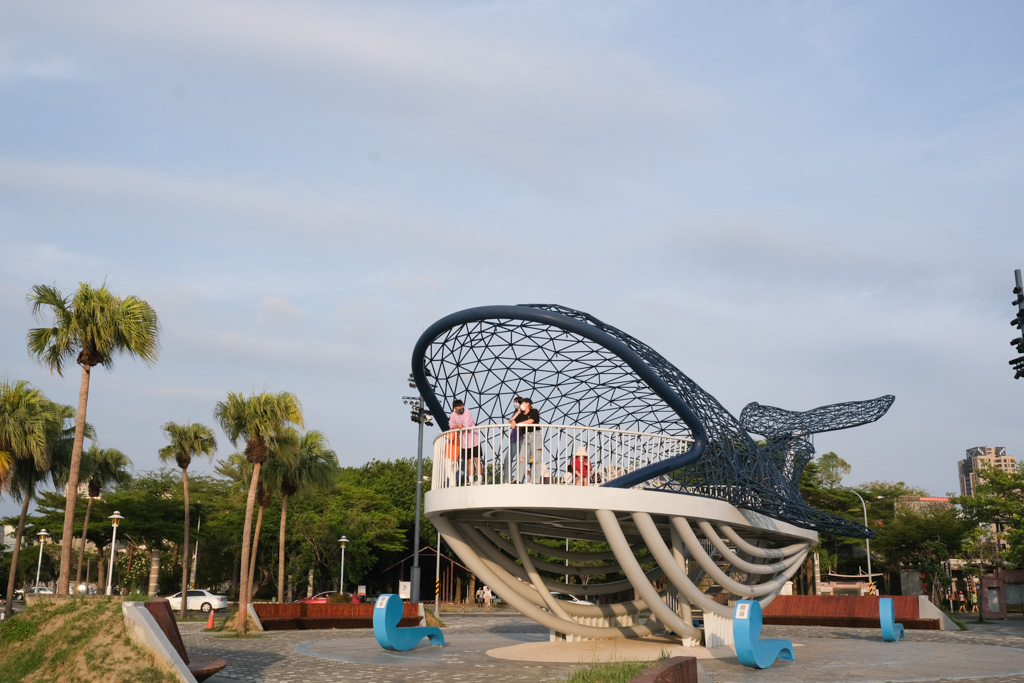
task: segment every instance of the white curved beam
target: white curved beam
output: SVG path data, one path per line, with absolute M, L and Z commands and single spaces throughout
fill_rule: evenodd
M 511 559 L 504 556 L 495 548 L 491 546 L 481 537 L 480 530 L 470 525 L 454 525 L 462 532 L 464 540 L 486 556 L 490 557 L 497 570 L 499 569 L 518 579 L 515 585 L 524 588 L 521 593 L 536 604 L 541 604 L 541 597 L 535 587 L 526 582 L 521 566 L 515 564 Z M 565 603 L 564 608 L 570 615 L 585 617 L 606 617 L 633 614 L 648 608 L 643 599 L 624 602 L 601 605 L 581 605 L 573 603 Z M 603 593 L 613 593 L 632 588 L 632 584 L 626 580 L 597 585 L 591 589 L 612 587 Z M 541 577 L 545 589 L 562 592 L 567 585 Z M 650 580 L 662 576 L 662 570 L 657 568 L 648 573 Z M 571 587 L 578 592 L 577 586 Z
M 778 578 L 753 586 L 740 583 L 727 575 L 702 548 L 698 539 L 685 518 L 674 517 L 669 521 L 678 532 L 684 543 L 709 576 L 728 591 L 736 595 L 747 598 L 761 597 L 780 590 L 786 581 Z
M 575 551 L 566 551 L 562 548 L 545 546 L 524 536 L 524 542 L 530 549 L 547 554 L 555 558 L 582 561 L 602 561 L 615 559 L 614 553 L 610 551 L 589 552 Z
M 501 578 L 492 568 L 475 550 L 460 537 L 459 532 L 447 519 L 440 517 L 434 524 L 445 537 L 450 546 L 469 567 L 474 572 L 490 585 L 499 588 L 501 597 L 522 613 L 542 625 L 559 632 L 586 637 L 600 639 L 640 638 L 650 635 L 655 631 L 645 625 L 640 625 L 629 627 L 592 627 L 561 619 L 537 606 L 518 593 L 517 587 Z
M 652 584 L 648 582 L 640 565 L 634 555 L 613 511 L 600 509 L 595 511 L 596 517 L 609 543 L 624 571 L 641 597 L 646 601 L 654 616 L 661 622 L 680 636 L 688 638 L 700 638 L 700 631 L 690 623 L 685 622 L 670 608 L 665 604 Z
M 509 523 L 509 532 L 519 554 L 519 558 L 533 586 L 545 585 L 533 564 L 532 559 L 526 549 L 516 524 Z M 537 591 L 549 611 L 564 619 L 569 620 L 569 616 L 561 606 L 559 601 L 548 591 Z
M 633 513 L 632 516 L 651 553 L 663 568 L 668 579 L 691 603 L 696 605 L 706 612 L 713 612 L 725 618 L 731 618 L 732 610 L 727 606 L 716 602 L 699 589 L 689 578 L 683 568 L 679 566 L 665 545 L 660 532 L 650 515 L 646 513 Z
M 738 534 L 730 525 L 720 523 L 719 528 L 740 550 L 754 556 L 769 559 L 776 559 L 786 557 L 792 554 L 798 553 L 810 547 L 810 542 L 803 542 L 797 543 L 781 548 L 764 548 L 752 545 Z
M 742 571 L 759 575 L 776 574 L 783 571 L 792 565 L 793 558 L 789 558 L 785 561 L 768 564 L 754 564 L 741 558 L 727 546 L 709 522 L 702 521 L 697 524 L 706 537 L 726 560 Z
M 622 568 L 617 564 L 605 564 L 592 567 L 570 567 L 534 558 L 535 565 L 540 569 L 554 573 L 575 575 L 576 576 L 605 574 L 619 572 Z M 479 527 L 481 531 L 496 545 L 512 556 L 520 556 L 520 551 L 494 530 L 486 527 Z M 539 552 L 545 552 L 551 548 L 534 542 L 532 545 L 540 548 Z M 512 527 L 513 523 L 509 521 L 508 528 Z

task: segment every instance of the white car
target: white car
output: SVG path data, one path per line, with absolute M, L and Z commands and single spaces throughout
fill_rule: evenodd
M 559 600 L 581 605 L 594 605 L 595 603 L 579 599 L 572 595 L 564 593 L 555 592 L 551 592 L 552 596 Z
M 226 597 L 221 595 L 216 595 L 205 590 L 195 589 L 191 589 L 187 591 L 187 603 L 186 608 L 189 610 L 200 610 L 204 612 L 226 608 L 228 603 Z M 172 610 L 181 610 L 181 591 L 167 598 L 170 604 Z

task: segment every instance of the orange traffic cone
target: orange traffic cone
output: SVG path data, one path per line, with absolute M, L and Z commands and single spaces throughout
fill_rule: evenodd
M 211 608 L 210 612 L 206 627 L 206 630 L 214 630 L 214 612 Z

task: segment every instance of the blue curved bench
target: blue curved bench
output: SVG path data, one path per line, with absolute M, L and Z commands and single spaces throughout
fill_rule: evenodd
M 403 612 L 403 602 L 397 594 L 384 594 L 377 599 L 373 613 L 373 626 L 376 639 L 383 648 L 394 651 L 405 651 L 413 649 L 424 638 L 428 638 L 431 645 L 444 647 L 445 643 L 443 634 L 438 627 L 413 627 L 399 628 L 398 625 L 402 618 Z
M 891 598 L 879 598 L 879 614 L 880 622 L 883 638 L 886 642 L 895 642 L 906 638 L 904 626 L 895 622 L 895 612 L 893 602 Z
M 770 667 L 778 659 L 794 661 L 795 657 L 792 642 L 786 639 L 759 639 L 763 622 L 761 606 L 759 602 L 751 600 L 741 600 L 736 603 L 734 611 L 733 626 L 734 646 L 740 662 L 745 666 L 762 669 Z

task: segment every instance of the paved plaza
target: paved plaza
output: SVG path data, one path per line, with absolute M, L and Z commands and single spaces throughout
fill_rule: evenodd
M 215 683 L 231 681 L 288 682 L 317 681 L 454 683 L 480 681 L 535 683 L 564 680 L 579 666 L 603 660 L 656 659 L 661 655 L 692 654 L 698 656 L 704 681 L 719 683 L 799 683 L 901 681 L 958 681 L 962 683 L 1019 683 L 1024 680 L 1024 619 L 1018 616 L 1001 623 L 973 624 L 967 632 L 908 631 L 908 641 L 884 644 L 877 629 L 765 626 L 763 636 L 789 638 L 794 644 L 796 659 L 759 671 L 740 666 L 731 648 L 685 649 L 667 639 L 641 642 L 608 641 L 576 643 L 549 643 L 547 630 L 514 612 L 487 613 L 444 614 L 446 648 L 434 648 L 424 643 L 410 652 L 387 652 L 377 644 L 371 629 L 269 632 L 258 638 L 244 639 L 226 638 L 204 631 L 198 623 L 180 624 L 188 651 L 219 656 L 228 661 L 228 667 L 208 681 Z

